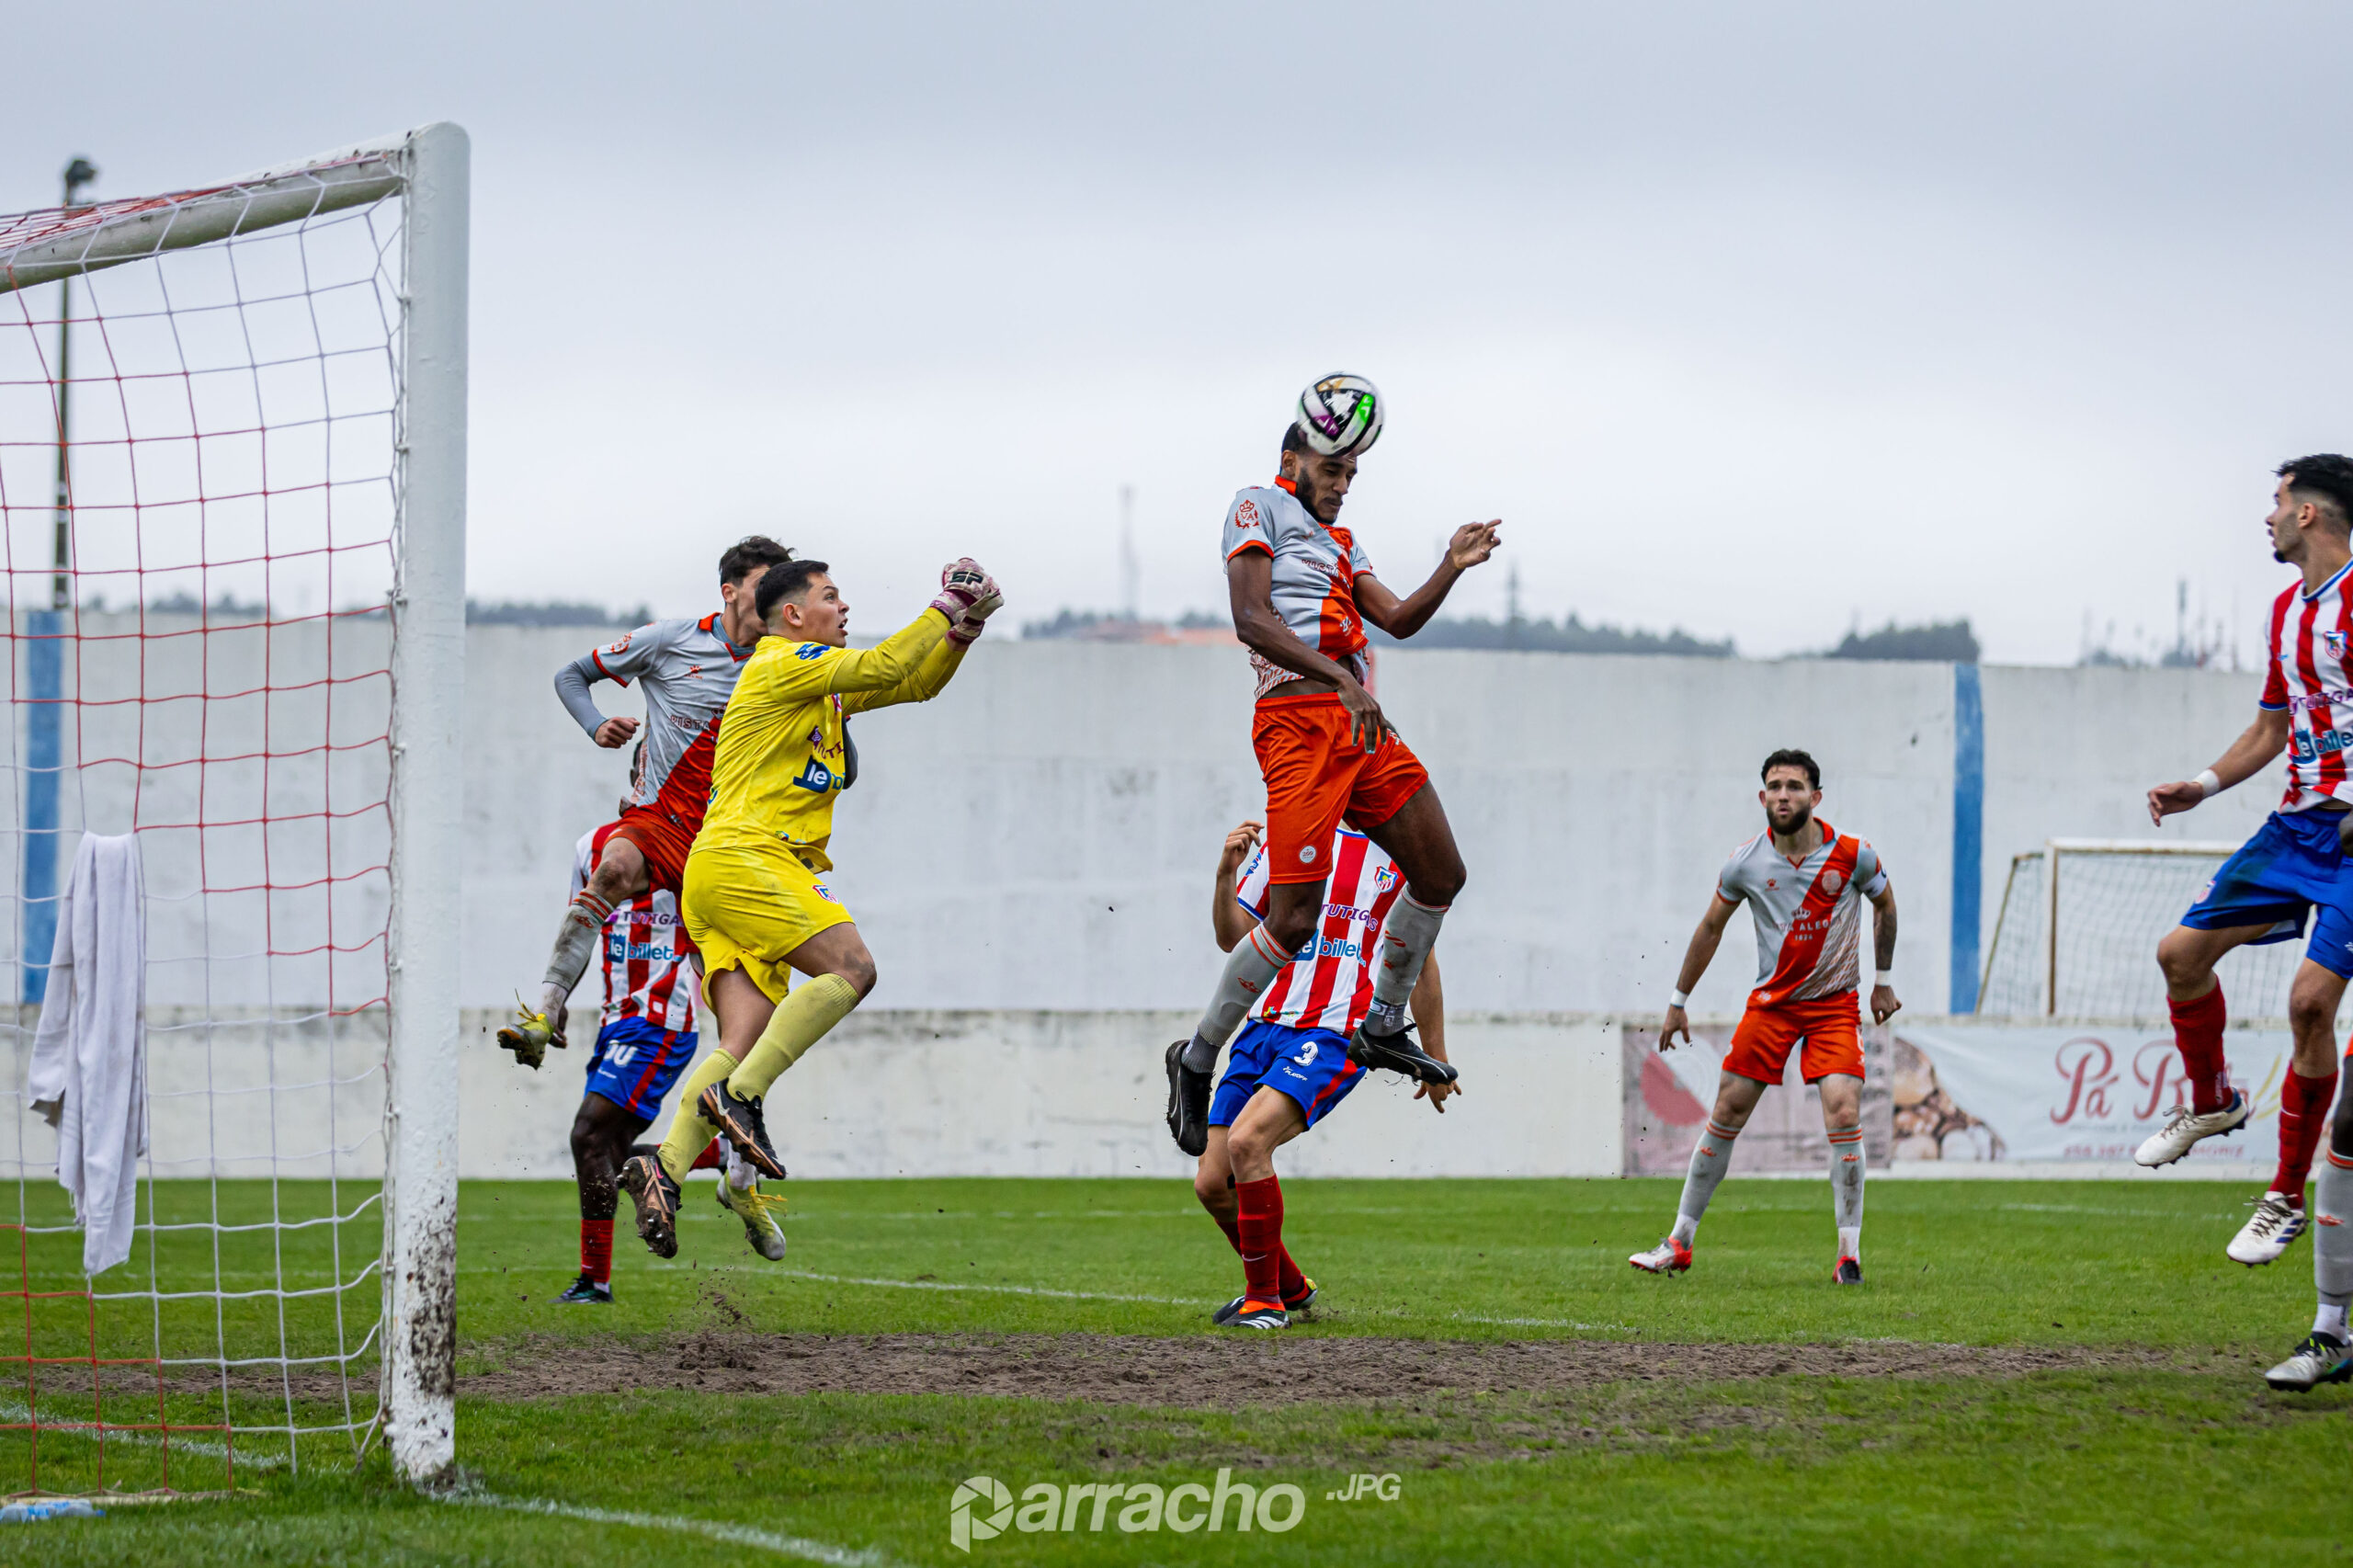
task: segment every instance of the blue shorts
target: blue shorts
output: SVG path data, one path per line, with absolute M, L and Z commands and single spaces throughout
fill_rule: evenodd
M 2269 923 L 2272 928 L 2254 940 L 2258 945 L 2288 940 L 2302 934 L 2307 910 L 2316 911 L 2307 957 L 2339 976 L 2353 978 L 2353 865 L 2340 852 L 2338 832 L 2342 813 L 2318 809 L 2296 813 L 2274 812 L 2250 839 L 2221 867 L 2205 892 L 2182 918 L 2181 925 L 2204 931 Z
M 1347 1038 L 1329 1030 L 1299 1028 L 1259 1020 L 1251 1022 L 1232 1042 L 1226 1072 L 1215 1089 L 1208 1119 L 1210 1127 L 1230 1127 L 1261 1085 L 1280 1091 L 1298 1104 L 1311 1128 L 1351 1092 L 1365 1074 L 1346 1057 Z
M 696 1053 L 698 1033 L 663 1030 L 636 1017 L 615 1019 L 601 1028 L 587 1070 L 586 1091 L 602 1096 L 631 1115 L 650 1121 L 654 1118 L 665 1096 Z

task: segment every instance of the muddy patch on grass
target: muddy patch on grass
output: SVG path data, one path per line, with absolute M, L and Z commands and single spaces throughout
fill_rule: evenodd
M 493 1368 L 459 1377 L 460 1396 L 517 1401 L 650 1390 L 688 1390 L 718 1393 L 923 1393 L 1035 1398 L 1213 1409 L 1314 1402 L 1389 1401 L 1438 1392 L 1572 1392 L 1622 1382 L 1736 1381 L 1790 1375 L 1920 1379 L 2010 1377 L 2052 1370 L 2203 1365 L 2200 1357 L 2120 1347 L 1986 1347 L 1882 1342 L 1809 1345 L 1684 1345 L 1561 1340 L 1483 1344 L 1347 1336 L 1270 1342 L 1258 1337 L 757 1334 L 711 1323 L 676 1338 L 649 1341 L 529 1339 L 507 1343 L 492 1353 Z

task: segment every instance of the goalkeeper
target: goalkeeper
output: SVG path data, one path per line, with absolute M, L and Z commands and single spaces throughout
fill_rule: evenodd
M 777 1078 L 855 1007 L 876 984 L 876 965 L 847 911 L 824 883 L 835 799 L 857 776 L 846 720 L 858 711 L 932 699 L 945 687 L 1001 599 L 993 579 L 967 558 L 943 570 L 941 594 L 915 621 L 870 650 L 847 649 L 847 607 L 824 562 L 796 560 L 772 566 L 759 578 L 755 606 L 767 634 L 743 669 L 721 722 L 709 805 L 685 869 L 682 915 L 689 936 L 703 956 L 705 1000 L 718 1022 L 718 1046 L 690 1074 L 672 1128 L 657 1153 L 630 1159 L 620 1180 L 635 1205 L 639 1234 L 657 1256 L 675 1256 L 679 1181 L 714 1133 L 764 1176 L 785 1176 L 765 1127 L 764 1098 Z M 787 997 L 788 970 L 811 977 Z

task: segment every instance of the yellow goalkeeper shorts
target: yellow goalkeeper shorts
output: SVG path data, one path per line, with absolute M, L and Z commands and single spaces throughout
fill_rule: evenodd
M 835 897 L 813 863 L 783 846 L 707 847 L 699 843 L 687 860 L 683 883 L 682 914 L 687 933 L 702 955 L 705 1004 L 709 1004 L 711 977 L 738 967 L 773 1001 L 781 1002 L 787 993 L 790 968 L 786 956 L 823 931 L 852 921 L 852 916 Z

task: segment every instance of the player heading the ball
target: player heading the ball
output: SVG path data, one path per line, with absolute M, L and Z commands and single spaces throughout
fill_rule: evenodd
M 1310 385 L 1281 443 L 1280 473 L 1271 485 L 1239 491 L 1225 518 L 1222 548 L 1234 626 L 1258 676 L 1253 740 L 1266 786 L 1270 887 L 1267 915 L 1232 951 L 1194 1037 L 1167 1048 L 1168 1125 L 1180 1150 L 1198 1158 L 1206 1148 L 1211 1068 L 1253 1005 L 1317 931 L 1333 835 L 1344 815 L 1398 864 L 1408 889 L 1385 923 L 1370 1008 L 1347 1045 L 1347 1059 L 1363 1067 L 1389 1068 L 1427 1083 L 1451 1084 L 1455 1071 L 1414 1044 L 1404 1008 L 1445 915 L 1466 876 L 1447 817 L 1427 773 L 1367 689 L 1365 621 L 1403 639 L 1423 628 L 1465 570 L 1487 561 L 1498 543 L 1499 520 L 1462 525 L 1425 585 L 1402 600 L 1376 577 L 1367 553 L 1338 519 L 1362 456 L 1381 435 L 1386 413 L 1377 388 L 1361 377 L 1334 375 Z
M 1768 1087 L 1784 1082 L 1789 1056 L 1802 1042 L 1801 1073 L 1819 1092 L 1829 1155 L 1838 1248 L 1834 1282 L 1860 1285 L 1859 1240 L 1866 1178 L 1859 1102 L 1865 1067 L 1858 1030 L 1859 901 L 1867 898 L 1874 907 L 1876 982 L 1870 1000 L 1874 1021 L 1882 1024 L 1902 1006 L 1892 986 L 1898 913 L 1886 873 L 1870 843 L 1837 832 L 1813 815 L 1822 798 L 1820 767 L 1806 752 L 1784 748 L 1768 755 L 1760 771 L 1767 830 L 1734 849 L 1690 943 L 1660 1032 L 1661 1051 L 1690 1040 L 1685 1003 L 1711 962 L 1734 908 L 1748 903 L 1758 944 L 1759 978 L 1729 1045 L 1713 1108 L 1697 1141 L 1672 1232 L 1658 1246 L 1628 1260 L 1637 1270 L 1664 1275 L 1689 1268 L 1697 1226 L 1729 1166 L 1733 1147 Z
M 2200 1140 L 2242 1128 L 2250 1114 L 2245 1096 L 2230 1085 L 2223 1047 L 2226 1006 L 2213 967 L 2233 948 L 2299 937 L 2310 915 L 2313 929 L 2287 1000 L 2293 1042 L 2290 1074 L 2282 1080 L 2277 1172 L 2253 1216 L 2225 1249 L 2231 1259 L 2253 1266 L 2276 1260 L 2305 1228 L 2305 1187 L 2325 1114 L 2341 1083 L 2333 1022 L 2353 965 L 2353 788 L 2346 753 L 2353 744 L 2353 599 L 2347 595 L 2353 553 L 2353 460 L 2321 453 L 2280 464 L 2267 528 L 2274 559 L 2298 567 L 2301 578 L 2277 597 L 2270 615 L 2268 672 L 2255 721 L 2197 778 L 2159 785 L 2146 798 L 2153 822 L 2194 808 L 2208 796 L 2251 778 L 2289 750 L 2288 786 L 2280 805 L 2217 873 L 2208 891 L 2156 949 L 2191 1097 L 2135 1154 L 2142 1165 L 2159 1166 L 2181 1159 Z M 2353 1100 L 2338 1099 L 2327 1158 L 2316 1183 L 2314 1262 L 2319 1304 L 2313 1331 L 2289 1359 L 2266 1374 L 2272 1387 L 2300 1391 L 2353 1376 L 2347 1304 L 2353 1300 Z

